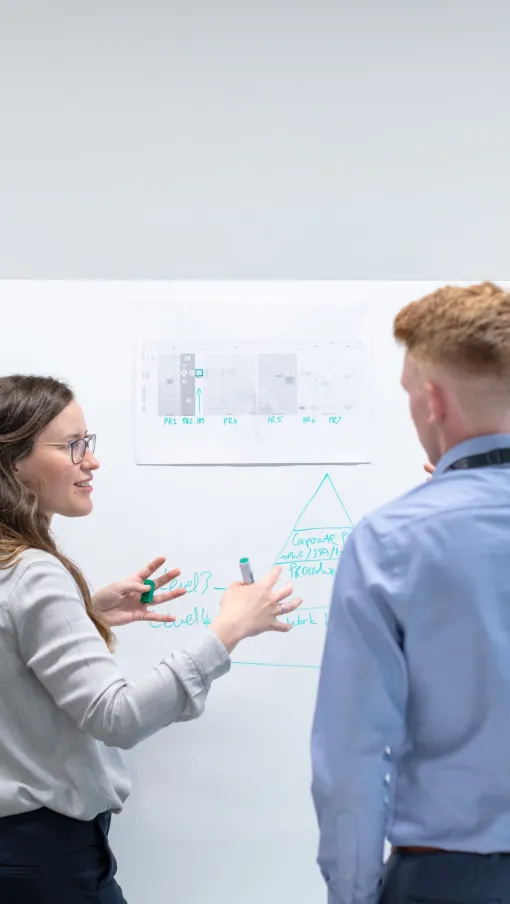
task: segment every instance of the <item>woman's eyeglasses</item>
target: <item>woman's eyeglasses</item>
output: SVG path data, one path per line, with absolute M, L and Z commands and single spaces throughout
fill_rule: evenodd
M 87 449 L 93 454 L 94 454 L 96 443 L 96 434 L 92 434 L 84 437 L 75 439 L 67 443 L 42 443 L 42 445 L 53 446 L 64 448 L 68 447 L 73 464 L 80 464 L 84 459 Z

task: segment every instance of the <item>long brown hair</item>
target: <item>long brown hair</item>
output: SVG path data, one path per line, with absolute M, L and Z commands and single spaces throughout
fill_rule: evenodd
M 93 608 L 91 594 L 86 580 L 80 569 L 59 550 L 51 533 L 49 520 L 39 508 L 36 494 L 20 480 L 14 468 L 15 463 L 29 455 L 39 434 L 74 398 L 71 388 L 64 382 L 48 377 L 15 374 L 0 378 L 0 569 L 9 568 L 17 562 L 23 552 L 30 548 L 41 550 L 55 556 L 73 577 L 83 598 L 87 613 L 110 649 L 113 649 L 114 638 L 109 626 L 102 622 Z

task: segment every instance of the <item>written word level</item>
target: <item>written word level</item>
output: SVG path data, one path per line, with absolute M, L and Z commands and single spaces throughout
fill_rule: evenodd
M 287 616 L 278 619 L 300 628 L 327 627 L 329 618 L 329 614 L 328 607 L 312 607 L 308 609 L 299 609 L 291 616 Z M 200 608 L 195 606 L 187 615 L 176 619 L 176 621 L 167 623 L 149 622 L 150 627 L 155 629 L 159 628 L 176 629 L 191 627 L 199 625 L 203 626 L 207 626 L 211 624 L 212 618 L 205 608 Z

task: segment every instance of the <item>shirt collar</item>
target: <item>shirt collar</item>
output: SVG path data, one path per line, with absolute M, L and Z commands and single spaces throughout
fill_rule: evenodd
M 456 461 L 466 456 L 488 452 L 493 449 L 506 448 L 510 448 L 510 433 L 498 433 L 474 437 L 466 440 L 450 448 L 440 459 L 437 464 L 433 476 L 438 476 L 442 474 Z

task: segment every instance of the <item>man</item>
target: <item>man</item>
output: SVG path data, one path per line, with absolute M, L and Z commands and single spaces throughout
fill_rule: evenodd
M 395 319 L 394 335 L 406 348 L 402 384 L 409 396 L 411 417 L 429 460 L 430 480 L 361 521 L 346 543 L 335 582 L 312 737 L 313 793 L 320 826 L 319 864 L 328 886 L 329 904 L 409 904 L 413 902 L 510 903 L 510 735 L 510 394 L 510 295 L 490 282 L 466 288 L 448 286 L 403 308 Z M 384 837 L 394 846 L 381 887 Z

